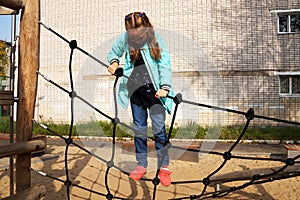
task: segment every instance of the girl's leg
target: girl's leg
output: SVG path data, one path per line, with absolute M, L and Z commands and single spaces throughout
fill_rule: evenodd
M 131 103 L 132 114 L 133 118 L 133 127 L 135 131 L 134 141 L 135 145 L 136 158 L 138 166 L 142 166 L 146 168 L 147 168 L 148 164 L 147 157 L 147 116 L 148 118 L 147 110 L 141 106 L 139 106 L 133 103 Z
M 158 163 L 158 168 L 164 167 L 169 165 L 169 157 L 167 145 L 165 148 L 164 145 L 167 140 L 167 138 L 165 126 L 165 119 L 166 117 L 165 110 L 162 105 L 158 104 L 156 104 L 151 107 L 150 106 L 149 112 L 152 123 L 152 130 L 155 140 L 155 145 L 157 153 Z

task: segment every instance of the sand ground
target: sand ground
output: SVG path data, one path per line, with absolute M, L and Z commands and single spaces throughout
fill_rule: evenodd
M 132 181 L 127 174 L 113 167 L 108 171 L 107 182 L 110 193 L 117 199 L 156 199 L 161 200 L 178 198 L 189 199 L 189 195 L 199 195 L 205 186 L 200 182 L 179 184 L 178 182 L 183 181 L 202 180 L 219 167 L 224 160 L 222 156 L 216 155 L 194 153 L 191 157 L 196 156 L 198 159 L 186 159 L 180 158 L 181 155 L 173 155 L 171 159 L 170 169 L 172 172 L 172 181 L 177 183 L 165 188 L 161 184 L 154 186 L 151 180 L 155 177 L 156 171 L 156 163 L 155 152 L 151 152 L 148 159 L 149 163 L 148 171 L 145 177 L 148 180 L 142 180 L 138 182 Z M 109 161 L 112 157 L 112 148 L 111 143 L 107 141 L 86 140 L 77 142 L 99 157 L 97 158 L 72 145 L 69 147 L 68 156 L 68 167 L 70 180 L 74 183 L 87 189 L 85 190 L 74 186 L 70 187 L 70 197 L 72 200 L 93 199 L 106 199 L 107 190 L 105 182 L 107 166 L 101 159 Z M 300 176 L 296 177 L 259 184 L 251 185 L 243 189 L 232 192 L 219 199 L 261 199 L 265 200 L 278 199 L 287 199 L 289 200 L 300 199 Z M 65 143 L 56 139 L 48 139 L 48 144 L 45 154 L 33 157 L 32 162 L 32 168 L 47 173 L 48 175 L 62 180 L 66 180 L 65 156 Z M 276 161 L 252 160 L 230 159 L 216 175 L 258 169 L 258 174 L 260 168 L 271 168 L 285 165 L 284 163 Z M 245 145 L 241 144 L 231 154 L 238 155 L 269 158 L 270 157 L 282 156 L 286 153 L 282 145 Z M 48 193 L 42 198 L 46 200 L 63 199 L 67 199 L 67 190 L 63 183 L 44 176 L 32 171 L 32 185 L 41 184 L 45 185 Z M 134 153 L 126 150 L 122 149 L 122 145 L 117 145 L 115 149 L 115 156 L 113 157 L 114 165 L 126 172 L 130 172 L 136 165 Z M 0 199 L 9 195 L 9 179 L 7 167 L 8 159 L 0 159 Z M 233 144 L 215 144 L 212 151 L 224 152 Z M 246 181 L 236 181 L 219 185 L 221 190 L 233 186 L 241 186 Z M 216 191 L 214 186 L 208 186 L 206 190 L 207 193 Z M 93 190 L 98 193 L 94 193 L 86 190 Z M 177 151 L 177 154 L 185 153 Z

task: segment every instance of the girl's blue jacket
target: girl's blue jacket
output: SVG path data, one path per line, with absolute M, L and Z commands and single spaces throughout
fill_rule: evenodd
M 145 44 L 140 50 L 142 56 L 153 83 L 155 90 L 159 89 L 163 86 L 169 86 L 170 90 L 168 96 L 174 96 L 174 93 L 172 89 L 172 73 L 170 59 L 170 55 L 165 43 L 162 38 L 159 34 L 155 33 L 156 39 L 161 49 L 161 58 L 157 61 L 153 58 L 150 53 L 150 49 L 147 42 Z M 129 77 L 134 67 L 134 63 L 130 60 L 129 46 L 127 41 L 128 35 L 127 31 L 126 33 L 121 34 L 114 43 L 111 50 L 108 55 L 107 59 L 110 64 L 114 62 L 120 63 L 120 59 L 125 52 L 125 61 L 124 65 L 123 72 L 125 76 Z M 127 108 L 129 100 L 127 86 L 128 78 L 122 77 L 120 80 L 119 90 L 118 97 L 118 103 L 125 109 Z M 167 112 L 170 114 L 172 110 L 173 100 L 167 97 L 165 98 L 160 98 L 162 104 Z

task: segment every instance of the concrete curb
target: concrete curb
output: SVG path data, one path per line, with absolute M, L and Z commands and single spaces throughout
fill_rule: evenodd
M 291 140 L 241 140 L 240 143 L 245 144 L 300 144 L 300 140 L 295 140 L 297 141 Z M 234 143 L 236 140 L 211 139 L 170 139 L 171 142 L 184 142 L 188 143 L 197 142 L 210 142 L 229 143 Z M 112 137 L 108 137 L 88 136 L 76 136 L 72 138 L 74 139 L 78 139 L 95 140 L 108 141 L 112 141 L 113 139 Z M 134 139 L 132 138 L 126 137 L 118 138 L 117 136 L 116 141 L 131 141 Z M 9 140 L 9 134 L 0 134 L 0 140 Z M 57 136 L 52 136 L 46 135 L 47 138 L 56 139 L 61 139 Z
M 291 140 L 241 140 L 240 143 L 247 144 L 300 144 L 300 140 L 295 140 L 297 141 Z M 236 142 L 236 140 L 232 140 L 214 139 L 170 139 L 171 142 L 185 142 L 189 143 L 194 142 L 213 142 L 228 143 L 232 143 Z M 114 139 L 111 137 L 106 137 L 88 136 L 77 136 L 72 138 L 77 139 L 97 140 L 107 141 L 111 141 Z M 132 138 L 126 137 L 118 138 L 117 136 L 116 141 L 131 141 L 134 139 Z M 47 138 L 57 139 L 61 139 L 59 137 L 55 136 L 47 136 Z

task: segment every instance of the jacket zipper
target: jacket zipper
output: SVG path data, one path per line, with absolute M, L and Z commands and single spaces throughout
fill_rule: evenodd
M 150 68 L 149 63 L 147 59 L 146 55 L 144 51 L 144 49 L 140 49 L 144 57 L 144 59 L 148 72 L 151 73 L 151 76 L 150 76 L 152 80 L 154 87 L 156 84 L 154 82 L 154 76 L 152 70 Z M 161 100 L 161 98 L 159 98 L 160 101 L 167 111 L 168 112 L 170 112 L 168 108 L 164 102 L 164 101 Z M 157 88 L 154 89 L 158 90 L 160 88 L 155 89 Z
M 150 68 L 149 63 L 147 59 L 146 55 L 144 51 L 144 49 L 140 49 L 143 55 L 143 58 L 145 62 L 147 70 L 151 75 L 150 76 L 152 82 L 155 87 L 156 87 L 156 84 L 154 80 L 155 80 L 154 77 L 152 70 Z M 155 88 L 155 90 L 158 90 L 158 88 Z

